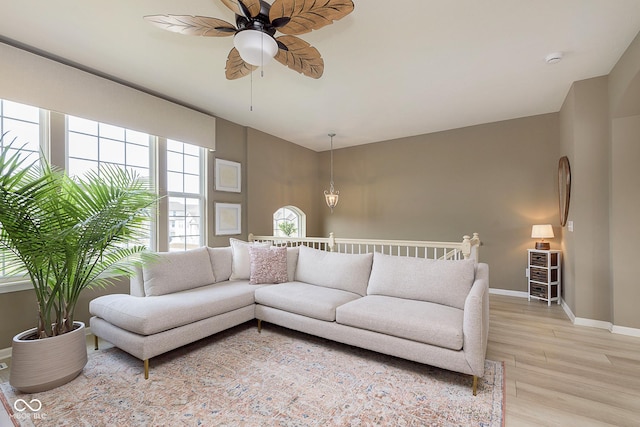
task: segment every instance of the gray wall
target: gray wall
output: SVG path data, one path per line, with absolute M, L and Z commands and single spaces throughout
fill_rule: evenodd
M 564 300 L 577 318 L 600 321 L 605 325 L 612 324 L 614 328 L 640 328 L 640 317 L 636 302 L 640 299 L 635 261 L 637 257 L 636 243 L 640 238 L 640 228 L 637 223 L 640 213 L 640 169 L 636 166 L 640 155 L 640 36 L 639 34 L 608 76 L 580 81 L 573 84 L 560 111 L 561 154 L 569 156 L 572 172 L 571 204 L 568 219 L 574 222 L 574 232 L 563 229 L 561 242 L 564 255 Z
M 612 291 L 610 277 L 609 246 L 609 209 L 610 179 L 608 84 L 607 76 L 576 82 L 572 85 L 560 113 L 562 133 L 561 146 L 561 155 L 567 155 L 570 161 L 572 182 L 568 220 L 574 223 L 574 232 L 569 231 L 567 226 L 563 230 L 564 273 L 565 299 L 575 316 L 608 322 L 611 318 L 611 299 Z
M 289 205 L 295 206 L 306 213 L 307 236 L 319 236 L 323 235 L 321 204 L 323 200 L 322 190 L 318 186 L 318 163 L 319 156 L 316 152 L 253 129 L 248 129 L 248 167 L 250 171 L 248 182 L 249 226 L 252 233 L 258 235 L 273 235 L 273 215 L 278 208 Z
M 464 234 L 479 233 L 483 244 L 480 253 L 481 260 L 491 265 L 491 287 L 525 292 L 527 288 L 525 273 L 528 248 L 532 248 L 534 242 L 530 237 L 531 225 L 541 223 L 559 224 L 555 183 L 559 148 L 559 128 L 558 113 L 493 123 L 338 150 L 334 151 L 334 182 L 340 193 L 339 204 L 332 215 L 324 206 L 324 235 L 334 231 L 335 236 L 369 238 L 461 241 Z M 322 154 L 321 185 L 329 187 L 329 152 Z
M 207 226 L 207 244 L 212 247 L 221 246 L 228 246 L 230 237 L 246 240 L 248 233 L 248 213 L 247 196 L 248 192 L 247 141 L 247 128 L 222 119 L 218 119 L 216 125 L 216 141 L 220 141 L 216 145 L 216 152 L 209 152 L 208 163 L 208 176 L 207 183 L 208 187 L 207 198 L 208 207 Z M 239 203 L 242 207 L 242 219 L 241 234 L 232 236 L 215 236 L 215 202 L 222 203 Z M 241 193 L 215 191 L 215 158 L 241 163 Z
M 612 321 L 616 326 L 636 328 L 640 328 L 640 311 L 637 306 L 640 299 L 640 288 L 638 284 L 638 272 L 635 266 L 637 259 L 637 243 L 640 239 L 640 227 L 637 222 L 640 217 L 640 169 L 637 164 L 640 157 L 640 33 L 614 68 L 609 76 L 611 115 L 611 230 L 612 302 Z

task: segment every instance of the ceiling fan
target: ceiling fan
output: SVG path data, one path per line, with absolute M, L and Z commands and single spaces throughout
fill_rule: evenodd
M 352 12 L 355 6 L 351 0 L 276 0 L 271 4 L 261 0 L 221 0 L 223 4 L 236 14 L 236 26 L 223 20 L 211 17 L 183 15 L 146 15 L 144 19 L 162 29 L 186 35 L 216 37 L 234 36 L 234 47 L 229 53 L 226 64 L 226 78 L 232 80 L 245 76 L 274 58 L 282 64 L 306 76 L 317 79 L 323 75 L 324 62 L 318 50 L 305 41 L 295 36 L 319 29 L 340 19 Z M 276 31 L 285 34 L 275 38 Z

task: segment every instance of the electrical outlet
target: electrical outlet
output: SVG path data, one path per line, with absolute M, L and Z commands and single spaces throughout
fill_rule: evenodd
M 8 368 L 8 365 L 6 363 L 0 362 L 0 370 L 3 370 Z
M 525 277 L 529 278 L 529 269 L 527 268 L 525 268 Z
M 567 227 L 569 232 L 573 232 L 574 230 L 574 226 L 573 221 L 567 221 Z

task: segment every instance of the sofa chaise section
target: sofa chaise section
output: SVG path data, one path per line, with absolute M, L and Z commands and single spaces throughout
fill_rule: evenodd
M 200 248 L 184 252 L 158 254 L 158 258 L 138 271 L 136 276 L 131 280 L 131 295 L 115 294 L 100 297 L 90 301 L 90 326 L 98 348 L 98 337 L 107 340 L 123 350 L 144 361 L 145 378 L 148 378 L 150 358 L 206 337 L 255 318 L 254 307 L 254 293 L 257 287 L 249 284 L 248 280 L 227 281 L 231 272 L 230 253 L 224 248 Z M 216 261 L 222 265 L 214 266 Z

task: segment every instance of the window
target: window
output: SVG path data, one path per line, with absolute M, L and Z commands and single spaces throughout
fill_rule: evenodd
M 41 119 L 41 113 L 39 108 L 31 106 L 0 99 L 0 135 L 2 135 L 0 142 L 0 147 L 4 148 L 10 145 L 16 150 L 20 150 L 23 154 L 26 165 L 31 164 L 39 158 L 40 149 Z M 0 252 L 0 281 L 6 278 L 6 267 L 4 256 Z
M 151 153 L 150 144 L 151 139 L 148 134 L 72 116 L 67 116 L 68 172 L 71 176 L 83 174 L 89 170 L 100 170 L 100 166 L 104 164 L 111 164 L 121 166 L 134 171 L 144 178 L 150 178 L 150 157 Z
M 2 147 L 12 143 L 33 159 L 28 159 L 27 164 L 37 160 L 41 153 L 59 153 L 58 163 L 62 163 L 62 153 L 66 153 L 63 163 L 70 176 L 80 176 L 91 170 L 99 172 L 104 165 L 109 164 L 120 166 L 136 172 L 142 177 L 150 180 L 152 186 L 158 190 L 160 196 L 165 196 L 168 209 L 158 213 L 156 220 L 149 224 L 149 238 L 134 244 L 143 244 L 153 250 L 185 250 L 203 245 L 205 241 L 205 158 L 205 150 L 194 145 L 166 139 L 129 129 L 79 117 L 50 112 L 31 106 L 0 99 L 0 135 L 5 135 L 0 143 Z M 25 281 L 5 276 L 5 265 L 0 253 L 0 282 L 16 282 L 2 284 L 1 292 L 30 288 Z M 67 137 L 50 140 L 49 135 L 63 135 Z M 167 167 L 161 170 L 155 166 L 166 163 Z M 162 242 L 156 241 L 156 234 L 162 237 Z
M 293 206 L 285 206 L 276 211 L 273 216 L 273 235 L 280 237 L 306 237 L 306 216 L 303 211 Z
M 182 251 L 202 246 L 204 241 L 203 213 L 204 209 L 204 185 L 203 181 L 204 159 L 204 150 L 197 146 L 167 139 L 166 155 L 167 159 L 167 192 L 169 208 L 169 251 Z
M 41 117 L 39 108 L 0 99 L 0 135 L 4 135 L 1 142 L 2 147 L 10 145 L 17 149 L 23 151 L 28 158 L 27 163 L 28 165 L 39 158 L 40 149 Z
M 80 176 L 91 170 L 100 172 L 103 165 L 109 164 L 128 169 L 136 173 L 142 178 L 149 179 L 151 175 L 150 160 L 152 152 L 152 142 L 156 139 L 144 133 L 73 116 L 67 116 L 67 171 L 70 176 Z M 150 249 L 154 248 L 153 225 L 148 224 L 148 237 L 140 241 L 130 243 L 132 244 L 143 245 Z

